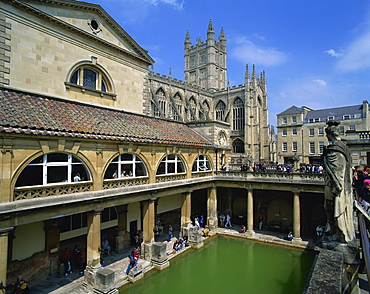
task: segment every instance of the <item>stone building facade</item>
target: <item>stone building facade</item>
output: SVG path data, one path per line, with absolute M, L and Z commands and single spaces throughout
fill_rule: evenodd
M 315 165 L 321 163 L 321 155 L 324 147 L 329 143 L 325 135 L 326 122 L 329 120 L 336 120 L 340 121 L 340 126 L 341 135 L 343 140 L 347 139 L 347 132 L 363 132 L 369 130 L 370 122 L 369 103 L 365 100 L 361 105 L 356 105 L 327 109 L 313 110 L 305 106 L 299 107 L 293 106 L 282 112 L 277 115 L 278 143 L 278 162 L 283 163 L 287 162 L 299 164 L 302 163 Z
M 98 5 L 72 0 L 1 0 L 0 13 L 0 282 L 13 283 L 20 271 L 29 281 L 60 270 L 60 256 L 65 247 L 73 248 L 76 244 L 87 249 L 87 267 L 84 275 L 87 281 L 93 281 L 100 264 L 99 248 L 103 238 L 108 238 L 113 250 L 118 251 L 130 247 L 130 233 L 136 228 L 141 234 L 143 247 L 150 247 L 154 240 L 153 227 L 158 215 L 167 226 L 171 222 L 178 229 L 189 224 L 196 211 L 203 214 L 210 228 L 217 226 L 216 212 L 231 213 L 235 222 L 244 222 L 252 235 L 259 215 L 264 215 L 266 229 L 270 222 L 282 229 L 293 228 L 296 241 L 300 240 L 301 234 L 310 235 L 318 223 L 324 223 L 321 215 L 323 186 L 321 178 L 293 179 L 280 178 L 271 182 L 252 173 L 218 171 L 222 165 L 238 168 L 240 160 L 257 161 L 270 159 L 270 129 L 267 123 L 267 99 L 265 73 L 258 76 L 253 66 L 251 76 L 246 68 L 245 85 L 226 87 L 225 41 L 222 33 L 218 45 L 212 48 L 219 50 L 218 67 L 211 66 L 212 56 L 209 68 L 186 66 L 185 82 L 148 71 L 154 61 L 143 48 Z M 185 47 L 191 49 L 189 60 L 197 51 L 201 56 L 207 46 L 200 41 L 192 48 L 186 36 Z M 208 37 L 213 38 L 211 22 Z M 301 214 L 300 203 L 305 207 Z M 216 76 L 223 82 L 216 83 Z M 144 255 L 149 261 L 151 255 Z

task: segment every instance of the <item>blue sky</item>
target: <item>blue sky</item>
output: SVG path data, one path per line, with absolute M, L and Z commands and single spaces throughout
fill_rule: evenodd
M 199 36 L 205 42 L 208 22 L 212 19 L 217 38 L 223 26 L 227 40 L 227 66 L 230 85 L 244 84 L 244 76 L 246 63 L 251 67 L 254 63 L 258 74 L 265 69 L 267 82 L 269 107 L 269 123 L 276 126 L 276 115 L 293 105 L 300 107 L 304 105 L 313 109 L 337 107 L 359 104 L 364 100 L 370 101 L 370 2 L 366 0 L 237 0 L 92 0 L 88 2 L 100 4 L 150 55 L 156 61 L 154 71 L 167 75 L 171 67 L 173 77 L 183 81 L 184 43 L 185 34 L 188 29 L 193 45 Z

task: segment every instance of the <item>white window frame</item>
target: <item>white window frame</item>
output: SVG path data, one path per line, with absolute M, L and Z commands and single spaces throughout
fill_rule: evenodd
M 109 164 L 116 164 L 118 165 L 117 170 L 117 178 L 124 178 L 121 175 L 123 171 L 122 169 L 122 165 L 132 165 L 132 176 L 129 177 L 136 177 L 134 178 L 143 177 L 147 177 L 148 175 L 148 173 L 147 168 L 145 164 L 141 159 L 140 157 L 133 153 L 123 153 L 118 156 L 118 160 L 117 161 L 113 161 Z M 137 176 L 136 173 L 136 164 L 140 164 L 139 163 L 143 165 L 145 171 L 145 175 L 143 176 Z M 127 154 L 133 155 L 132 156 L 132 160 L 123 160 L 122 157 Z
M 283 137 L 287 136 L 287 129 L 282 129 L 282 136 L 285 136 Z
M 287 124 L 287 117 L 282 117 L 282 124 L 285 124 L 283 125 Z
M 315 142 L 309 142 L 309 153 L 311 154 L 315 154 L 316 153 Z
M 174 174 L 185 174 L 186 172 L 186 167 L 184 163 L 179 156 L 175 154 L 169 154 L 162 159 L 161 163 L 164 163 L 165 167 L 165 172 L 162 174 L 158 174 L 158 168 L 156 175 L 158 176 L 162 176 Z M 169 164 L 174 164 L 174 172 L 170 172 L 168 171 L 169 167 Z M 182 164 L 184 172 L 178 172 L 178 164 Z M 169 159 L 169 157 L 170 155 L 174 155 L 174 159 Z M 159 169 L 159 166 L 158 167 Z
M 295 136 L 296 136 L 298 132 L 297 129 L 298 128 L 292 128 L 292 135 Z
M 315 132 L 314 128 L 310 128 L 312 129 L 309 129 L 309 135 L 310 137 L 314 137 L 315 136 Z
M 318 136 L 324 136 L 324 128 L 318 128 Z
M 296 116 L 292 116 L 291 120 L 292 118 L 292 124 L 298 123 L 297 122 L 297 117 Z
M 283 152 L 287 152 L 288 150 L 288 146 L 287 142 L 283 142 L 282 145 L 282 150 Z
M 298 142 L 292 142 L 292 151 L 294 152 L 298 151 Z
M 197 172 L 211 171 L 212 169 L 209 158 L 205 155 L 199 155 L 194 162 L 193 166 L 193 170 L 194 169 L 194 165 L 196 168 L 195 168 L 196 170 L 194 171 L 194 170 L 191 172 Z

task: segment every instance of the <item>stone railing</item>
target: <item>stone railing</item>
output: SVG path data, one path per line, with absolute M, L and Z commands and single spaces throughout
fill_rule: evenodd
M 206 171 L 202 172 L 195 172 L 191 174 L 191 177 L 194 178 L 205 177 L 212 176 L 212 173 L 214 172 L 210 171 Z
M 61 195 L 78 193 L 92 191 L 93 186 L 92 182 L 80 182 L 68 184 L 64 183 L 56 184 L 45 186 L 35 186 L 23 188 L 14 188 L 14 201 L 26 199 L 30 199 L 44 197 Z
M 156 179 L 156 183 L 166 182 L 170 181 L 174 181 L 186 179 L 186 174 L 172 174 L 174 175 L 169 175 L 159 176 L 157 175 Z
M 236 179 L 240 178 L 244 178 L 245 180 L 249 180 L 258 179 L 266 181 L 277 181 L 281 182 L 282 181 L 286 182 L 307 180 L 310 181 L 314 180 L 319 181 L 324 181 L 324 175 L 319 173 L 296 173 L 270 172 L 272 171 L 264 172 L 251 172 L 229 171 L 218 171 L 214 174 L 217 176 L 231 178 L 229 177 L 233 177 Z
M 103 190 L 110 189 L 125 187 L 129 187 L 133 186 L 144 185 L 149 183 L 149 178 L 147 177 L 141 177 L 135 178 L 125 177 L 127 178 L 116 179 L 110 180 L 105 180 L 103 184 Z

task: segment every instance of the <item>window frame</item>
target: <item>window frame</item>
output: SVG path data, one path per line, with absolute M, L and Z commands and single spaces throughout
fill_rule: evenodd
M 197 172 L 213 171 L 212 170 L 211 162 L 208 157 L 208 156 L 202 154 L 198 156 L 194 161 L 192 169 L 192 173 Z M 206 168 L 205 169 L 203 168 L 202 167 L 202 166 Z M 202 157 L 204 158 L 201 158 Z
M 179 155 L 175 154 L 169 154 L 164 157 L 159 164 L 156 172 L 156 176 L 162 176 L 178 174 L 186 174 L 186 166 L 185 164 Z M 164 173 L 159 173 L 159 168 L 160 170 L 161 166 L 162 162 L 164 166 Z M 174 164 L 174 171 L 169 173 L 170 165 Z M 181 165 L 182 165 L 183 172 L 178 172 L 178 166 Z M 170 159 L 169 157 L 174 155 L 174 159 Z

